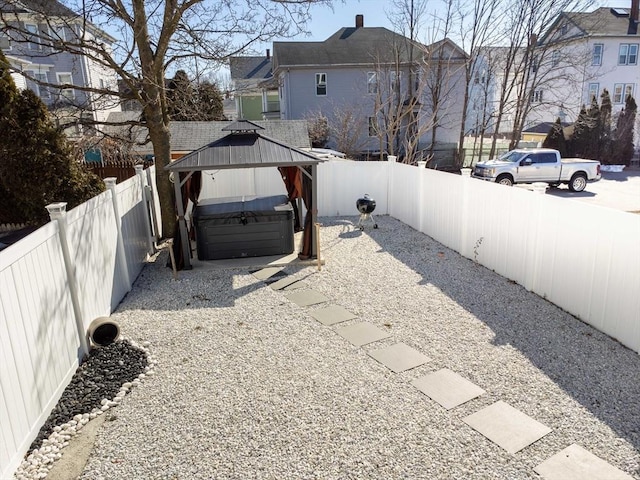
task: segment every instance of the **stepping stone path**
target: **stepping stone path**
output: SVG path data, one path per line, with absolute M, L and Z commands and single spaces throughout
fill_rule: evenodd
M 307 286 L 307 284 L 301 280 L 290 277 L 286 277 L 278 280 L 274 282 L 269 284 L 273 290 L 288 290 L 286 291 L 302 288 Z
M 331 306 L 319 309 L 310 312 L 311 316 L 324 325 L 329 326 L 349 320 L 357 318 L 355 315 L 344 308 L 340 306 Z
M 321 303 L 326 303 L 329 299 L 320 293 L 314 290 L 296 290 L 286 295 L 287 298 L 294 303 L 300 306 L 309 306 Z
M 383 339 L 388 338 L 392 335 L 376 327 L 372 324 L 367 322 L 362 322 L 342 327 L 337 329 L 337 333 L 354 345 L 358 347 Z
M 632 480 L 631 476 L 614 467 L 576 444 L 571 445 L 534 468 L 534 471 L 540 475 L 546 480 Z
M 429 358 L 416 350 L 403 343 L 397 343 L 397 344 L 370 352 L 369 355 L 396 373 L 408 370 L 419 366 L 429 361 Z
M 504 402 L 499 401 L 463 419 L 463 421 L 480 433 L 510 453 L 515 453 L 538 440 L 552 431 L 551 429 Z
M 551 432 L 550 428 L 504 402 L 499 401 L 463 419 L 465 423 L 511 454 L 515 454 Z M 535 467 L 534 471 L 546 480 L 632 480 L 631 476 L 604 461 L 578 445 L 573 444 Z M 450 410 L 485 393 L 483 389 L 453 371 L 445 368 L 413 380 L 411 384 L 444 408 Z M 273 290 L 292 291 L 285 296 L 291 301 L 302 307 L 310 306 L 328 302 L 328 298 L 314 290 L 302 288 L 307 286 L 306 282 L 289 277 L 282 267 L 268 267 L 251 273 L 258 279 L 270 285 Z M 402 342 L 390 346 L 368 352 L 370 356 L 396 373 L 402 372 L 423 365 L 431 359 Z M 390 337 L 388 333 L 367 322 L 361 322 L 337 328 L 336 332 L 355 346 L 360 347 Z M 358 317 L 341 306 L 333 305 L 311 311 L 309 315 L 325 326 L 331 326 Z
M 413 380 L 411 384 L 446 409 L 449 410 L 482 395 L 485 391 L 476 385 L 454 372 L 448 369 L 442 369 L 438 371 Z

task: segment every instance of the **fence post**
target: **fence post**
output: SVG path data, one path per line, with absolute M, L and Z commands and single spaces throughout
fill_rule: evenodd
M 83 355 L 87 355 L 89 351 L 83 316 L 80 304 L 78 292 L 78 285 L 75 272 L 75 265 L 72 261 L 68 243 L 66 209 L 67 202 L 60 202 L 47 205 L 46 207 L 52 221 L 57 221 L 62 251 L 69 284 L 69 288 L 80 345 Z
M 418 215 L 417 228 L 420 232 L 425 233 L 425 224 L 424 220 L 425 210 L 425 201 L 424 196 L 426 167 L 427 161 L 418 161 L 417 164 L 418 168 L 419 182 L 419 196 Z
M 124 279 L 126 283 L 128 292 L 131 291 L 132 285 L 128 267 L 124 245 L 124 240 L 122 232 L 122 218 L 119 213 L 119 207 L 118 200 L 115 188 L 116 188 L 116 177 L 108 177 L 103 180 L 107 189 L 111 190 L 112 197 L 112 201 L 117 231 L 117 255 L 124 275 Z
M 387 167 L 388 165 L 387 174 L 387 214 L 392 216 L 392 211 L 391 207 L 392 199 L 392 194 L 391 190 L 393 185 L 393 170 L 395 167 L 395 162 L 397 161 L 397 157 L 393 155 L 388 155 L 387 160 Z
M 468 244 L 468 226 L 467 221 L 469 214 L 469 185 L 471 178 L 472 168 L 463 168 L 460 170 L 461 174 L 461 184 L 462 192 L 461 199 L 462 203 L 461 214 L 460 245 L 458 250 L 461 255 L 467 258 L 471 258 L 471 250 Z
M 134 167 L 138 178 L 140 182 L 141 194 L 142 203 L 144 208 L 145 223 L 147 235 L 148 253 L 151 254 L 155 252 L 155 246 L 154 248 L 153 238 L 151 230 L 151 221 L 149 213 L 149 209 L 147 208 L 145 184 L 146 184 L 142 165 L 135 165 Z

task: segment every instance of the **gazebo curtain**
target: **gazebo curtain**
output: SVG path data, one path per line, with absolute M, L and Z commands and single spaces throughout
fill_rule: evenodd
M 190 199 L 193 204 L 192 215 L 195 211 L 202 186 L 202 175 L 200 171 L 195 171 L 181 187 L 182 203 L 185 210 Z M 184 267 L 185 263 L 183 254 L 182 241 L 179 228 L 179 222 L 176 222 L 173 237 L 173 250 L 176 263 L 176 268 L 181 271 Z M 182 184 L 188 173 L 179 173 L 179 180 Z M 195 232 L 192 227 L 189 234 L 189 240 L 195 240 Z M 171 266 L 169 259 L 167 266 Z M 188 251 L 191 252 L 191 247 Z
M 303 196 L 302 179 L 302 173 L 298 167 L 277 167 L 280 173 L 287 189 L 288 199 L 293 208 L 294 214 L 294 231 L 298 232 L 301 230 L 299 209 L 295 200 Z
M 313 199 L 312 190 L 311 167 L 304 167 L 305 171 L 310 175 L 301 175 L 302 179 L 302 196 L 306 211 L 301 249 L 298 255 L 300 259 L 307 259 L 311 258 L 313 254 L 312 250 L 313 222 L 313 216 L 312 212 L 315 207 L 312 200 Z

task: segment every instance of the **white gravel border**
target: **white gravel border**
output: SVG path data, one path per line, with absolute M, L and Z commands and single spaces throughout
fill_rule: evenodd
M 537 296 L 448 249 L 391 217 L 378 215 L 379 230 L 353 230 L 357 217 L 323 218 L 321 245 L 326 264 L 319 273 L 315 266 L 285 269 L 359 318 L 329 327 L 317 322 L 308 313 L 319 306 L 300 308 L 250 274 L 248 269 L 194 269 L 173 280 L 164 252 L 156 263 L 148 265 L 114 315 L 124 335 L 140 343 L 149 341 L 156 372 L 119 403 L 115 420 L 104 423 L 81 479 L 112 479 L 535 479 L 534 467 L 574 442 L 635 478 L 640 480 L 640 356 Z M 509 454 L 466 425 L 461 419 L 500 399 L 553 429 L 552 433 L 514 455 Z M 485 394 L 448 412 L 409 384 L 413 379 L 447 367 L 486 390 Z M 433 358 L 426 365 L 396 375 L 368 356 L 366 352 L 401 341 Z M 337 334 L 335 328 L 364 320 L 392 333 L 392 337 L 357 349 Z

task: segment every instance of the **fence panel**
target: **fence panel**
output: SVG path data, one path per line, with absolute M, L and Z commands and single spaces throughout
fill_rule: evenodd
M 202 188 L 200 196 L 201 199 L 213 198 L 247 196 L 266 196 L 282 194 L 286 194 L 286 189 L 279 172 L 276 167 L 266 167 L 262 168 L 249 168 L 216 170 L 204 171 L 202 178 Z
M 119 213 L 122 219 L 121 225 L 127 265 L 131 281 L 133 282 L 137 277 L 142 269 L 147 253 L 148 248 L 147 235 L 148 231 L 145 225 L 147 221 L 147 215 L 144 213 L 147 206 L 142 193 L 141 177 L 136 176 L 121 184 L 116 184 L 116 193 L 118 201 Z M 120 287 L 116 290 L 121 291 Z
M 318 214 L 322 216 L 359 215 L 356 205 L 357 199 L 368 193 L 376 202 L 375 214 L 386 214 L 388 209 L 387 189 L 388 177 L 388 162 L 361 162 L 332 160 L 318 165 Z
M 390 204 L 389 214 L 418 230 L 420 229 L 421 210 L 422 206 L 420 201 L 421 183 L 422 178 L 418 167 L 399 163 L 390 162 L 389 204 Z
M 76 275 L 79 280 L 78 289 L 85 329 L 96 317 L 109 315 L 114 307 L 123 298 L 127 291 L 125 287 L 126 281 L 117 265 L 117 230 L 113 208 L 111 192 L 107 191 L 68 212 L 67 216 L 68 226 L 68 238 L 71 258 L 75 265 Z
M 62 253 L 57 222 L 52 222 L 4 250 L 0 256 L 0 324 L 0 390 L 0 422 L 3 427 L 0 432 L 0 478 L 9 478 L 22 460 L 22 456 L 59 398 L 78 365 L 79 340 L 75 328 L 72 303 Z

